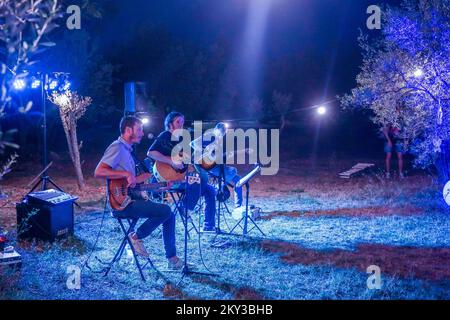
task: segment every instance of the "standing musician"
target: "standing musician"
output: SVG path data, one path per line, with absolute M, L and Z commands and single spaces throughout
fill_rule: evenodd
M 172 158 L 172 150 L 180 141 L 173 136 L 173 132 L 178 129 L 182 129 L 184 125 L 184 115 L 178 112 L 170 112 L 166 117 L 164 123 L 165 129 L 155 140 L 148 150 L 147 156 L 158 162 L 158 161 L 169 165 L 175 170 L 182 170 L 185 166 L 180 162 L 174 161 Z M 215 205 L 215 201 L 216 189 L 211 185 L 209 185 L 207 179 L 201 179 L 201 183 L 200 185 L 201 193 L 188 190 L 188 194 L 189 202 L 197 203 L 200 196 L 204 196 L 206 204 L 205 213 L 205 219 L 203 228 L 203 232 L 215 232 L 215 214 L 216 210 Z M 194 202 L 190 200 L 194 198 Z M 189 184 L 187 187 L 190 188 Z
M 136 232 L 131 232 L 128 236 L 137 254 L 144 257 L 148 257 L 149 255 L 144 245 L 142 240 L 151 234 L 159 225 L 163 224 L 163 240 L 169 269 L 181 269 L 183 266 L 183 261 L 176 256 L 175 235 L 175 216 L 168 205 L 138 199 L 133 201 L 120 211 L 115 211 L 116 216 L 123 218 L 147 218 L 145 222 L 138 228 Z M 95 170 L 94 176 L 98 178 L 115 179 L 126 179 L 128 186 L 132 188 L 138 183 L 144 182 L 151 177 L 151 173 L 144 173 L 136 178 L 135 163 L 132 156 L 133 144 L 139 144 L 143 136 L 143 125 L 139 118 L 131 116 L 124 116 L 120 122 L 120 137 L 109 145 Z
M 225 149 L 225 137 L 227 130 L 225 123 L 219 121 L 214 128 L 212 139 L 208 141 L 204 135 L 192 141 L 191 146 L 195 151 L 201 154 L 205 153 L 214 153 L 216 148 L 212 148 L 208 151 L 204 150 L 212 147 L 223 148 L 223 165 L 216 165 L 208 170 L 204 169 L 201 165 L 196 164 L 197 171 L 202 175 L 207 177 L 208 173 L 216 177 L 221 178 L 223 169 L 223 175 L 226 183 L 233 182 L 235 185 L 241 178 L 238 174 L 235 167 L 225 165 L 227 156 L 227 153 Z M 241 207 L 243 202 L 242 193 L 242 187 L 234 187 L 234 194 L 235 210 Z M 211 158 L 215 158 L 216 154 L 211 154 Z

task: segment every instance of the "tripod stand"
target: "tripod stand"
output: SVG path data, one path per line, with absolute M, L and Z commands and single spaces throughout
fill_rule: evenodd
M 47 103 L 46 105 L 47 95 L 46 89 L 48 86 L 48 74 L 44 74 L 42 73 L 40 78 L 41 86 L 41 100 L 43 115 L 43 126 L 42 124 L 43 132 L 43 161 L 42 161 L 44 169 L 39 173 L 40 177 L 38 181 L 34 185 L 28 193 L 32 192 L 41 184 L 41 190 L 43 191 L 48 189 L 48 185 L 52 184 L 51 185 L 61 192 L 65 191 L 60 187 L 52 180 L 48 174 L 48 169 L 53 163 L 48 164 L 48 159 L 47 136 Z M 74 204 L 80 207 L 75 201 Z
M 230 235 L 243 221 L 244 223 L 243 232 L 242 237 L 246 237 L 249 232 L 256 228 L 264 237 L 265 234 L 259 227 L 252 217 L 250 216 L 248 211 L 249 207 L 249 197 L 250 187 L 249 182 L 253 177 L 255 175 L 261 170 L 261 165 L 256 165 L 254 169 L 239 181 L 236 185 L 239 186 L 245 185 L 246 189 L 246 200 L 245 213 L 241 219 L 237 223 L 230 232 Z M 248 219 L 254 226 L 248 231 Z

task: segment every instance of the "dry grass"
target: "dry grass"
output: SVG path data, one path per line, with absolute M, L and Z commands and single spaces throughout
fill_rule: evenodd
M 152 272 L 147 272 L 148 282 L 142 283 L 132 263 L 123 258 L 107 278 L 87 269 L 83 271 L 82 290 L 74 291 L 65 287 L 67 265 L 81 265 L 90 253 L 101 225 L 104 194 L 104 183 L 88 176 L 94 170 L 95 162 L 86 163 L 87 189 L 81 192 L 77 189 L 74 177 L 64 164 L 56 163 L 49 172 L 55 182 L 68 192 L 78 196 L 83 210 L 76 210 L 75 237 L 50 244 L 38 241 L 16 243 L 25 262 L 21 272 L 3 277 L 0 283 L 3 298 L 10 299 L 280 299 L 448 299 L 450 290 L 450 216 L 432 177 L 422 172 L 411 174 L 404 180 L 385 180 L 379 170 L 351 180 L 338 179 L 337 174 L 354 165 L 354 161 L 334 161 L 332 165 L 312 166 L 308 161 L 290 160 L 284 162 L 278 176 L 258 176 L 251 182 L 251 203 L 262 208 L 262 217 L 257 223 L 268 236 L 265 240 L 229 238 L 230 246 L 222 249 L 210 247 L 211 237 L 203 236 L 197 241 L 196 235 L 189 242 L 190 261 L 201 267 L 203 262 L 220 277 L 189 276 L 185 278 L 180 286 L 175 286 L 181 275 L 168 275 L 170 283 L 163 281 Z M 1 189 L 10 197 L 1 203 L 0 224 L 14 234 L 16 220 L 14 204 L 28 191 L 27 184 L 38 170 L 35 165 L 23 164 L 1 182 Z M 94 256 L 104 261 L 111 259 L 122 235 L 114 220 L 107 218 L 104 224 Z M 368 290 L 366 268 L 372 264 L 380 265 L 383 277 L 383 289 L 378 291 Z M 160 231 L 145 240 L 158 266 L 165 264 Z M 182 251 L 183 227 L 177 218 L 177 248 Z M 104 267 L 95 258 L 89 263 L 95 271 Z M 241 173 L 249 172 L 250 167 L 239 167 Z M 234 223 L 229 216 L 228 223 Z

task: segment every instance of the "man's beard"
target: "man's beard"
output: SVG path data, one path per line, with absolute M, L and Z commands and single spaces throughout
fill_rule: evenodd
M 137 135 L 133 133 L 132 133 L 130 137 L 130 140 L 134 143 L 139 143 L 141 139 L 142 138 L 138 138 L 138 135 Z

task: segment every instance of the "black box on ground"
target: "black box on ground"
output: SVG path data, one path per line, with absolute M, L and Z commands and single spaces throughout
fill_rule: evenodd
M 74 234 L 74 226 L 73 203 L 77 198 L 62 192 L 51 189 L 43 191 L 33 192 L 25 197 L 22 202 L 16 204 L 17 218 L 17 232 L 20 239 L 38 238 L 39 239 L 53 241 L 58 238 L 66 237 Z

